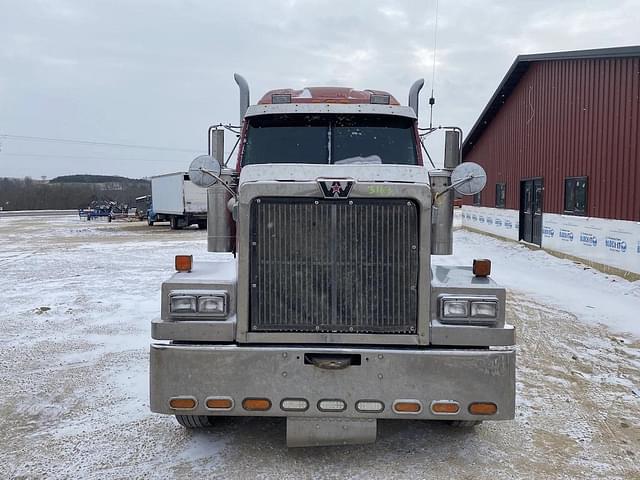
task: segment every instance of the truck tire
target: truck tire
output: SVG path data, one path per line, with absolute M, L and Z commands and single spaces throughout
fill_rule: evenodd
M 482 421 L 457 420 L 453 420 L 449 422 L 452 427 L 467 429 L 470 429 L 482 423 Z
M 183 228 L 179 225 L 179 220 L 177 217 L 173 216 L 170 219 L 170 228 L 173 230 L 178 230 Z
M 207 221 L 205 220 L 201 220 L 197 222 L 198 229 L 203 230 L 207 228 Z
M 175 415 L 177 422 L 182 426 L 189 429 L 200 428 L 205 428 L 213 426 L 213 417 L 204 415 Z
M 154 225 L 154 221 L 150 219 L 147 220 L 148 226 L 152 226 Z

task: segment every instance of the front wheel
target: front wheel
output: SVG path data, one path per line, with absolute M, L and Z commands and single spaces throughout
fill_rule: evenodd
M 205 428 L 213 426 L 213 417 L 204 415 L 175 415 L 177 422 L 182 426 L 189 429 L 201 428 Z

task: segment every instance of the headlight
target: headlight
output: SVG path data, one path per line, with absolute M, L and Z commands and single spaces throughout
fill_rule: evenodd
M 466 300 L 443 300 L 443 310 L 442 308 L 443 317 L 448 318 L 465 318 L 469 316 L 469 302 Z
M 218 315 L 224 315 L 226 312 L 226 295 L 213 295 L 209 296 L 198 296 L 198 312 L 203 314 Z
M 170 298 L 170 311 L 173 313 L 178 313 L 182 314 L 187 313 L 196 313 L 196 296 L 190 295 L 172 295 Z
M 497 315 L 497 302 L 493 301 L 473 301 L 471 304 L 471 317 L 476 318 L 495 318 Z
M 200 290 L 198 291 L 172 291 L 169 296 L 169 310 L 171 315 L 177 318 L 187 318 L 191 320 L 204 319 L 213 317 L 218 318 L 226 318 L 228 311 L 228 294 L 224 291 Z
M 494 297 L 476 297 L 472 296 L 466 297 L 454 295 L 444 295 L 440 297 L 440 313 L 439 317 L 441 322 L 447 324 L 487 326 L 492 326 L 496 325 L 498 318 L 498 299 Z

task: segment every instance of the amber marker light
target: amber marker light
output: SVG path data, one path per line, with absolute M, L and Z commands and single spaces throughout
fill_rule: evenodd
M 176 397 L 169 400 L 169 406 L 173 409 L 189 410 L 195 408 L 198 402 L 194 398 L 184 397 Z
M 416 400 L 397 400 L 393 405 L 393 409 L 396 413 L 405 414 L 419 414 L 422 410 L 422 406 L 420 402 Z
M 217 397 L 213 398 L 208 398 L 206 401 L 206 408 L 214 410 L 229 410 L 233 408 L 233 400 L 230 398 L 220 398 Z
M 242 405 L 245 410 L 252 411 L 268 411 L 271 407 L 271 400 L 264 398 L 247 398 L 243 400 Z
M 491 260 L 487 259 L 473 259 L 473 275 L 480 277 L 486 277 L 490 275 L 491 271 Z
M 193 255 L 175 255 L 175 269 L 179 272 L 190 272 L 192 269 Z
M 449 401 L 436 401 L 431 404 L 431 409 L 434 414 L 455 414 L 459 412 L 459 405 L 457 402 Z
M 469 404 L 469 413 L 476 415 L 494 415 L 497 411 L 497 406 L 495 403 L 487 402 L 477 402 Z

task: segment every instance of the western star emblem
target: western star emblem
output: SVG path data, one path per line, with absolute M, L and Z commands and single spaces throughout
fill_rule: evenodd
M 354 180 L 344 180 L 322 179 L 318 179 L 318 183 L 323 194 L 324 198 L 347 198 L 354 183 Z

